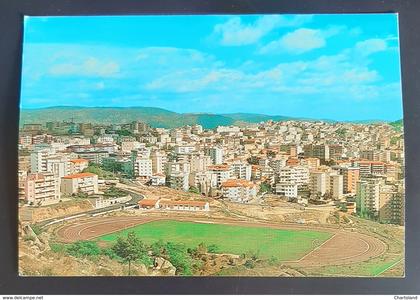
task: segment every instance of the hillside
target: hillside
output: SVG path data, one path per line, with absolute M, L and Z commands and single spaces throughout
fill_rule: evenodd
M 403 120 L 402 119 L 392 122 L 388 123 L 395 128 L 394 129 L 398 131 L 402 131 L 403 127 Z
M 270 120 L 277 121 L 293 120 L 335 122 L 334 120 L 326 119 L 297 118 L 278 115 L 271 116 L 271 115 L 244 113 L 221 114 L 199 113 L 178 113 L 159 108 L 151 107 L 92 107 L 70 106 L 57 106 L 53 107 L 30 109 L 21 109 L 20 120 L 20 125 L 32 123 L 39 123 L 44 124 L 49 121 L 73 121 L 77 123 L 112 124 L 125 124 L 136 120 L 145 122 L 153 127 L 174 128 L 189 125 L 200 124 L 206 129 L 213 129 L 218 126 L 226 126 L 247 123 L 257 123 Z M 402 127 L 402 120 L 389 123 L 398 129 Z M 378 122 L 380 121 L 365 120 L 363 121 L 352 121 L 352 123 L 361 123 L 365 124 Z
M 270 120 L 287 120 L 292 118 L 280 116 L 272 116 L 257 114 L 196 114 L 190 113 L 186 114 L 182 114 L 158 108 L 148 107 L 130 107 L 126 108 L 120 107 L 53 107 L 34 109 L 21 109 L 20 124 L 37 123 L 44 123 L 48 121 L 68 121 L 105 124 L 119 124 L 128 123 L 136 120 L 140 120 L 147 123 L 153 127 L 173 128 L 188 125 L 199 124 L 208 129 L 212 129 L 218 126 L 226 126 L 235 124 L 238 122 L 255 123 Z

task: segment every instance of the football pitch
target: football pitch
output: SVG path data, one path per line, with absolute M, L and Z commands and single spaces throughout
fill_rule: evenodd
M 155 221 L 143 224 L 114 233 L 102 236 L 96 239 L 101 241 L 114 242 L 120 236 L 126 236 L 128 232 L 134 232 L 144 243 L 149 244 L 157 241 L 182 243 L 191 248 L 195 247 L 201 243 L 208 245 L 216 245 L 218 253 L 242 254 L 251 252 L 256 253 L 262 258 L 269 258 L 274 257 L 282 261 L 297 260 L 331 237 L 333 233 L 307 230 L 278 229 L 259 227 L 253 227 L 236 225 L 214 224 L 164 220 L 160 221 Z

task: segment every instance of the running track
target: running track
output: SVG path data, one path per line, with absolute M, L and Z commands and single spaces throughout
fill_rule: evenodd
M 59 241 L 67 243 L 83 240 L 93 239 L 102 235 L 107 234 L 145 223 L 158 220 L 172 219 L 182 221 L 202 222 L 257 227 L 266 227 L 278 229 L 311 230 L 316 230 L 334 233 L 330 239 L 319 245 L 314 245 L 315 249 L 310 252 L 296 261 L 283 262 L 291 265 L 302 266 L 315 266 L 338 265 L 361 262 L 377 257 L 384 253 L 387 249 L 387 245 L 379 239 L 364 234 L 337 229 L 330 227 L 324 227 L 293 224 L 276 224 L 264 222 L 258 222 L 241 221 L 233 219 L 210 219 L 203 217 L 195 217 L 175 216 L 171 217 L 153 216 L 108 216 L 87 219 L 67 224 L 59 228 L 56 232 L 57 237 Z

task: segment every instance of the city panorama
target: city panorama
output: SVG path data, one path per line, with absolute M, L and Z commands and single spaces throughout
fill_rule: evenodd
M 25 17 L 25 35 L 18 151 L 19 255 L 19 275 L 24 276 L 269 276 L 294 277 L 404 277 L 404 139 L 400 83 L 397 21 L 395 14 L 352 15 L 159 16 L 103 17 Z

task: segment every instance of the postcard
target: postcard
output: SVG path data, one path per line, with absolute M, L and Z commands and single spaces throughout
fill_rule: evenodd
M 19 154 L 19 275 L 24 276 L 235 276 L 321 277 L 404 277 L 404 142 L 398 25 L 398 14 L 387 14 L 253 15 L 174 15 L 25 17 L 18 148 Z

